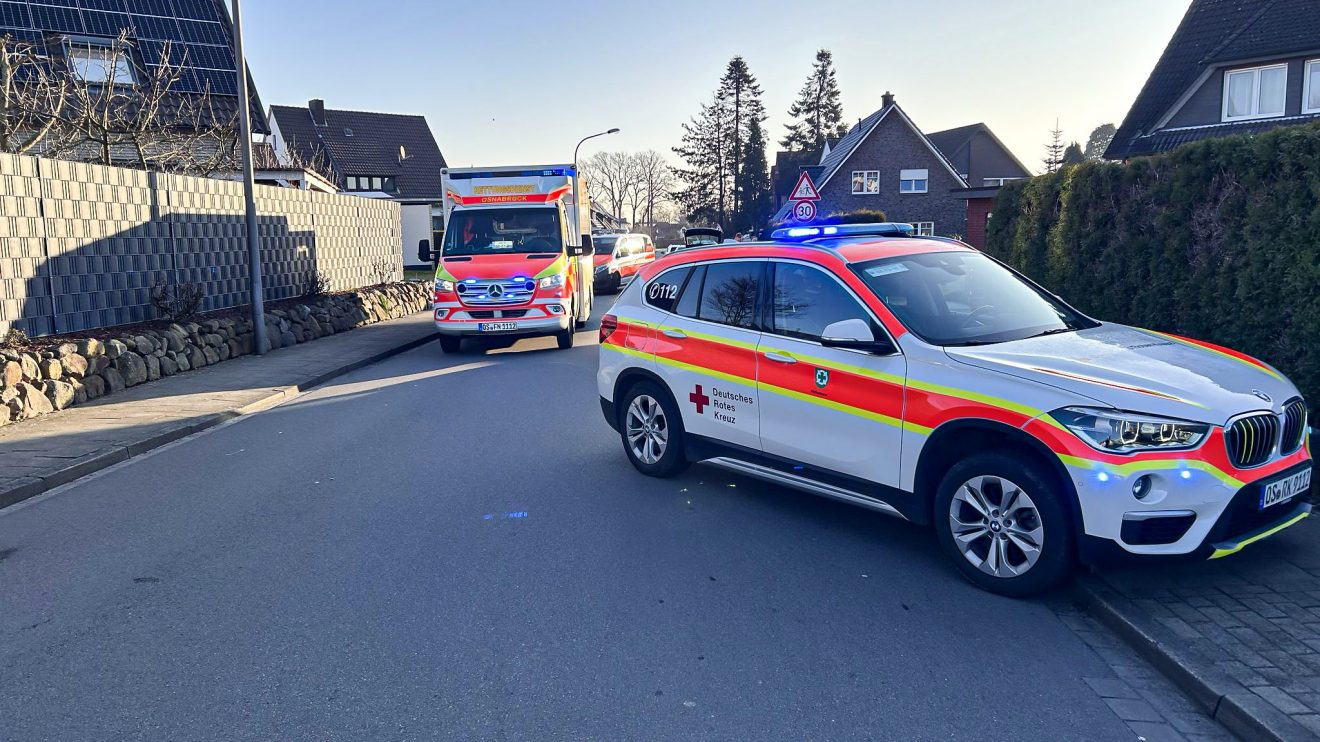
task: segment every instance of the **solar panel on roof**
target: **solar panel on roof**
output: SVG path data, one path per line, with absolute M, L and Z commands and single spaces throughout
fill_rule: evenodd
M 27 5 L 15 2 L 0 2 L 0 26 L 16 29 L 31 29 L 32 25 Z
M 127 14 L 89 10 L 82 11 L 86 33 L 101 36 L 118 36 L 123 29 L 130 27 L 131 23 Z
M 34 27 L 38 29 L 80 34 L 85 32 L 80 13 L 76 8 L 34 4 L 29 6 Z
M 215 4 L 210 0 L 174 0 L 177 16 L 181 18 L 214 21 L 219 21 Z
M 220 24 L 216 22 L 186 20 L 180 19 L 178 23 L 182 39 L 188 42 L 228 46 L 228 41 Z
M 77 3 L 76 0 L 42 0 L 42 3 L 48 5 L 71 7 L 77 7 Z
M 121 12 L 125 12 L 126 10 L 123 0 L 80 0 L 80 6 L 85 9 L 102 10 Z
M 169 0 L 128 0 L 128 4 L 132 12 L 161 16 L 176 17 L 177 14 L 173 3 Z
M 136 35 L 141 38 L 180 41 L 180 35 L 175 19 L 140 15 L 133 15 L 132 20 Z

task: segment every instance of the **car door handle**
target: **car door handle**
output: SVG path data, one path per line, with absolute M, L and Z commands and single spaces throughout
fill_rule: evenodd
M 686 333 L 678 329 L 667 328 L 661 332 L 667 337 L 675 339 L 685 339 L 688 337 Z
M 786 364 L 794 364 L 799 361 L 791 355 L 778 351 L 768 351 L 764 353 L 766 358 L 773 361 Z

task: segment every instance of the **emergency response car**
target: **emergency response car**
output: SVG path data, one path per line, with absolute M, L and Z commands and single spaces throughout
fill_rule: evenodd
M 952 240 L 909 237 L 898 224 L 785 229 L 770 243 L 692 248 L 660 259 L 640 273 L 601 323 L 598 383 L 602 408 L 635 468 L 651 476 L 671 476 L 697 460 L 935 527 L 942 547 L 972 583 L 1006 595 L 1029 595 L 1065 578 L 1077 558 L 1094 565 L 1118 557 L 1223 557 L 1306 518 L 1312 468 L 1306 406 L 1293 384 L 1262 361 L 1206 342 L 1094 320 L 987 255 Z
M 434 288 L 434 319 L 443 352 L 457 352 L 463 337 L 478 335 L 555 335 L 560 348 L 573 347 L 575 329 L 584 328 L 592 310 L 592 239 L 590 233 L 590 204 L 583 179 L 570 164 L 542 167 L 457 168 L 441 170 L 446 231 L 437 264 Z
M 595 235 L 593 240 L 594 256 L 594 277 L 593 284 L 596 291 L 613 293 L 619 291 L 625 282 L 635 276 L 642 267 L 656 259 L 656 249 L 651 238 L 644 234 L 622 234 Z

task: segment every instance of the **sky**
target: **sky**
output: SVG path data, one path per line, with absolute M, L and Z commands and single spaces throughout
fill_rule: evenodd
M 742 54 L 763 88 L 769 134 L 777 141 L 789 120 L 786 112 L 809 73 L 818 47 L 834 52 L 846 120 L 853 123 L 881 107 L 881 94 L 890 90 L 919 127 L 928 132 L 985 121 L 1030 170 L 1040 172 L 1044 148 L 1057 121 L 1067 140 L 1084 142 L 1095 125 L 1122 120 L 1189 5 L 1189 0 L 808 0 L 533 1 L 515 0 L 244 0 L 242 8 L 248 62 L 264 104 L 300 105 L 322 97 L 328 107 L 425 115 L 449 165 L 462 166 L 567 162 L 580 137 L 617 126 L 621 133 L 584 144 L 583 158 L 596 150 L 657 150 L 672 159 L 682 126 L 710 98 L 729 58 Z

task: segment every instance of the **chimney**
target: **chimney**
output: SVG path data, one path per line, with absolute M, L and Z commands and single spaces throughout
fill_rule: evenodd
M 882 103 L 885 108 L 889 107 L 893 105 L 895 101 L 895 97 L 892 92 L 886 91 L 882 97 Z
M 324 100 L 320 99 L 311 99 L 308 104 L 308 108 L 312 119 L 315 125 L 320 126 L 328 126 L 326 121 Z

